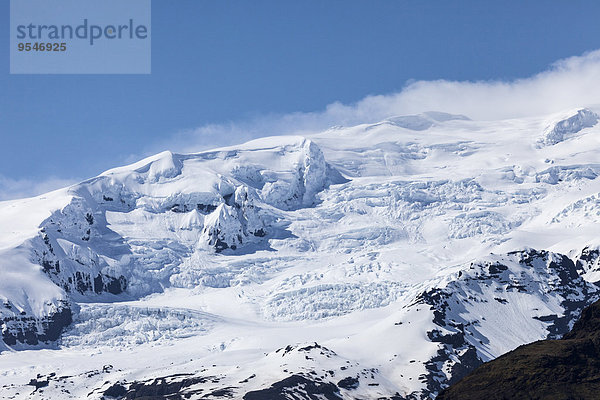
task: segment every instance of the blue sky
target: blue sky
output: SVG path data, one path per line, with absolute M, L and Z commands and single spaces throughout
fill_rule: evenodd
M 444 1 L 262 1 L 152 0 L 152 75 L 9 75 L 8 31 L 2 37 L 0 56 L 0 186 L 0 199 L 23 195 L 95 175 L 104 170 L 166 148 L 192 150 L 234 143 L 263 133 L 274 133 L 297 113 L 320 113 L 331 103 L 354 104 L 371 95 L 400 93 L 412 80 L 489 81 L 513 82 L 548 69 L 553 62 L 600 48 L 599 1 L 511 1 L 493 2 L 471 1 L 450 2 Z M 9 15 L 8 0 L 0 3 L 0 26 L 8 26 Z M 237 129 L 222 129 L 233 124 Z

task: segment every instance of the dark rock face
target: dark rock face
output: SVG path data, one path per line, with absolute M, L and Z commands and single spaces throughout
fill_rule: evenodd
M 127 389 L 123 386 L 117 383 L 109 387 L 104 393 L 105 396 L 111 398 L 123 398 L 127 392 Z
M 121 275 L 119 278 L 115 278 L 108 275 L 102 274 L 99 273 L 94 279 L 94 291 L 97 293 L 107 292 L 115 295 L 124 292 L 127 287 L 127 281 L 124 276 Z
M 101 272 L 101 270 L 104 266 L 101 262 L 99 257 L 82 260 L 77 258 L 73 259 L 69 258 L 56 244 L 56 238 L 52 237 L 59 234 L 49 229 L 45 229 L 41 236 L 40 247 L 45 248 L 44 250 L 35 252 L 34 261 L 42 266 L 43 270 L 50 278 L 54 283 L 63 289 L 68 293 L 72 293 L 76 292 L 84 295 L 94 293 L 99 294 L 105 292 L 116 294 L 123 293 L 127 287 L 127 280 L 124 275 L 116 276 L 111 276 Z M 86 222 L 92 225 L 94 222 L 93 216 L 88 213 L 85 218 Z
M 192 377 L 179 380 L 170 381 L 164 378 L 157 378 L 150 382 L 133 382 L 130 386 L 124 398 L 126 399 L 145 398 L 165 398 L 169 396 L 176 396 L 174 398 L 185 398 L 182 396 L 184 389 L 185 389 L 191 386 L 207 382 L 208 378 L 196 377 Z M 196 393 L 196 391 L 187 391 L 187 394 L 191 394 Z M 201 388 L 198 392 L 202 392 Z
M 72 322 L 72 312 L 66 302 L 61 302 L 57 311 L 52 314 L 41 319 L 37 319 L 32 316 L 24 315 L 16 315 L 0 320 L 0 327 L 2 331 L 2 339 L 8 346 L 13 346 L 19 343 L 31 345 L 36 345 L 43 341 L 45 343 L 57 340 L 60 336 L 64 328 Z
M 342 399 L 338 388 L 335 384 L 327 382 L 321 382 L 304 377 L 305 376 L 295 374 L 273 384 L 268 388 L 256 391 L 246 393 L 243 398 L 245 400 L 281 400 L 296 399 L 317 400 L 321 399 L 334 400 Z
M 37 389 L 48 386 L 50 381 L 46 380 L 31 379 L 28 385 L 33 386 Z
M 598 271 L 600 268 L 600 249 L 596 248 L 591 248 L 587 245 L 576 258 L 576 268 L 579 273 L 585 273 L 594 271 Z
M 351 390 L 358 388 L 359 384 L 360 383 L 358 379 L 353 377 L 346 377 L 338 382 L 337 386 L 344 389 Z
M 571 331 L 564 335 L 563 340 L 572 340 L 581 339 L 600 340 L 600 300 L 583 311 L 580 318 L 574 325 Z
M 343 396 L 339 388 L 350 391 L 359 388 L 359 380 L 354 377 L 347 377 L 339 381 L 337 385 L 331 382 L 328 382 L 316 377 L 312 377 L 301 374 L 295 374 L 274 383 L 269 387 L 264 389 L 248 392 L 243 397 L 244 400 L 335 400 L 346 398 L 353 398 L 352 395 L 347 393 Z M 378 400 L 406 400 L 397 393 L 389 397 L 377 397 Z M 373 384 L 368 385 L 373 387 Z
M 215 389 L 210 389 L 211 384 L 219 383 L 221 378 L 213 376 L 194 376 L 190 374 L 176 374 L 143 381 L 123 382 L 118 382 L 113 384 L 103 391 L 103 396 L 107 398 L 128 399 L 174 399 L 172 400 L 195 398 L 232 398 L 234 387 L 227 387 Z
M 464 319 L 461 315 L 469 315 L 465 308 L 468 304 L 487 303 L 494 302 L 500 307 L 510 307 L 507 294 L 516 292 L 525 295 L 530 294 L 537 296 L 541 293 L 554 296 L 560 302 L 563 312 L 561 316 L 555 314 L 532 318 L 547 322 L 547 339 L 557 339 L 566 333 L 585 307 L 598 298 L 598 292 L 595 286 L 584 281 L 580 275 L 574 262 L 567 256 L 531 249 L 506 254 L 495 261 L 485 261 L 471 264 L 470 268 L 459 273 L 454 281 L 450 282 L 446 287 L 429 289 L 416 298 L 412 306 L 428 305 L 433 313 L 433 321 L 439 328 L 427 332 L 429 339 L 440 344 L 437 355 L 424 364 L 428 372 L 418 377 L 427 386 L 425 391 L 412 394 L 418 398 L 422 399 L 434 396 L 449 385 L 453 384 L 481 365 L 485 359 L 478 352 L 478 347 L 483 336 L 478 335 L 478 326 L 482 323 L 481 319 Z
M 560 399 L 598 399 L 600 391 L 600 302 L 596 302 L 582 312 L 581 317 L 570 332 L 560 340 L 548 340 L 535 342 L 521 347 L 483 365 L 466 377 L 440 394 L 437 400 L 514 399 L 537 399 L 541 400 Z

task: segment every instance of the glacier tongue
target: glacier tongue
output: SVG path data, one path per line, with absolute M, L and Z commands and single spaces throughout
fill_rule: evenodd
M 179 387 L 191 396 L 220 395 L 255 398 L 302 392 L 303 397 L 427 399 L 475 367 L 524 343 L 563 334 L 587 304 L 598 298 L 599 260 L 598 197 L 600 193 L 596 110 L 584 109 L 564 114 L 502 121 L 472 121 L 465 117 L 433 112 L 391 118 L 380 123 L 333 129 L 306 137 L 268 137 L 235 146 L 192 154 L 161 153 L 131 165 L 116 168 L 72 187 L 34 198 L 0 203 L 0 315 L 3 337 L 0 360 L 12 370 L 0 374 L 2 392 L 18 398 L 31 394 L 24 388 L 32 378 L 46 396 L 100 398 L 111 393 L 153 393 Z
M 309 206 L 316 202 L 316 194 L 341 178 L 325 161 L 320 150 L 312 141 L 299 137 L 283 137 L 255 141 L 239 147 L 189 155 L 181 155 L 164 152 L 129 166 L 113 169 L 97 177 L 72 187 L 65 193 L 59 208 L 49 210 L 49 216 L 30 222 L 30 237 L 24 238 L 22 250 L 4 250 L 10 260 L 2 263 L 3 270 L 15 278 L 6 280 L 1 289 L 5 305 L 2 311 L 5 341 L 37 343 L 36 335 L 46 339 L 44 329 L 30 329 L 28 335 L 9 333 L 10 320 L 46 318 L 61 312 L 68 303 L 67 294 L 77 300 L 85 298 L 110 299 L 112 295 L 125 299 L 160 291 L 173 283 L 169 280 L 180 271 L 184 260 L 195 253 L 207 253 L 241 249 L 251 251 L 281 229 L 275 222 L 279 217 L 279 211 Z M 23 296 L 15 293 L 38 281 L 39 285 Z M 37 270 L 43 271 L 56 286 L 49 283 Z M 4 227 L 13 223 L 8 214 Z M 14 264 L 21 269 L 19 276 L 13 268 Z M 12 217 L 19 219 L 21 210 Z M 52 290 L 41 290 L 44 285 Z

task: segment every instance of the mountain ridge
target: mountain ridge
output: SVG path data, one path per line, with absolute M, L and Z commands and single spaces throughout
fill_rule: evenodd
M 596 397 L 600 384 L 599 362 L 600 336 L 598 329 L 600 325 L 600 303 L 597 302 L 583 310 L 582 314 L 571 330 L 560 340 L 539 341 L 524 345 L 480 367 L 454 385 L 442 392 L 436 399 L 442 400 L 461 399 L 467 400 L 484 398 L 497 399 L 519 398 L 536 399 L 591 399 Z
M 310 398 L 323 390 L 335 398 L 430 398 L 480 365 L 531 341 L 560 337 L 569 330 L 584 308 L 598 299 L 600 245 L 596 220 L 600 167 L 596 161 L 598 125 L 584 126 L 567 122 L 579 116 L 582 108 L 561 114 L 503 121 L 474 121 L 462 116 L 432 113 L 331 130 L 304 137 L 269 137 L 234 146 L 191 154 L 161 153 L 125 167 L 114 168 L 74 186 L 34 198 L 0 203 L 0 270 L 6 278 L 0 285 L 0 315 L 3 337 L 0 359 L 15 368 L 16 380 L 0 375 L 1 391 L 19 397 L 31 379 L 47 382 L 43 393 L 58 395 L 65 384 L 74 397 L 102 398 L 103 393 L 117 391 L 122 397 L 173 386 L 196 396 L 222 392 L 235 397 L 277 391 L 284 399 L 294 387 L 311 387 L 303 396 Z M 548 146 L 538 145 L 549 126 L 560 126 L 564 140 Z M 52 372 L 75 377 L 61 381 L 48 375 Z M 31 376 L 30 359 L 40 377 Z

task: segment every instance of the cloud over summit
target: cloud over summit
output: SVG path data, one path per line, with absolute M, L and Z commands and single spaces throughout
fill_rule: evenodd
M 382 95 L 370 95 L 353 104 L 332 103 L 322 111 L 276 115 L 266 115 L 247 120 L 205 125 L 196 129 L 178 133 L 155 148 L 170 148 L 176 151 L 196 151 L 217 146 L 233 144 L 261 136 L 285 134 L 304 134 L 324 130 L 332 126 L 343 125 L 348 126 L 379 121 L 392 116 L 415 114 L 432 110 L 465 115 L 475 120 L 495 120 L 547 114 L 573 108 L 600 105 L 600 49 L 582 55 L 560 60 L 551 65 L 548 69 L 531 77 L 509 81 L 453 81 L 443 80 L 410 82 L 401 92 Z
M 506 81 L 450 81 L 444 80 L 411 82 L 400 92 L 389 94 L 368 96 L 353 104 L 331 103 L 324 110 L 306 113 L 292 113 L 280 115 L 265 115 L 245 120 L 208 124 L 195 129 L 179 132 L 158 143 L 152 143 L 145 149 L 139 149 L 143 154 L 132 156 L 130 162 L 167 149 L 179 152 L 192 152 L 239 143 L 259 137 L 286 134 L 305 134 L 317 132 L 339 125 L 349 126 L 364 123 L 374 123 L 393 116 L 416 114 L 431 110 L 465 115 L 474 120 L 491 120 L 543 115 L 579 107 L 600 106 L 600 49 L 581 55 L 557 61 L 546 70 L 528 78 Z M 73 183 L 73 179 L 51 178 L 44 180 L 16 180 L 0 175 L 0 200 L 35 195 Z

